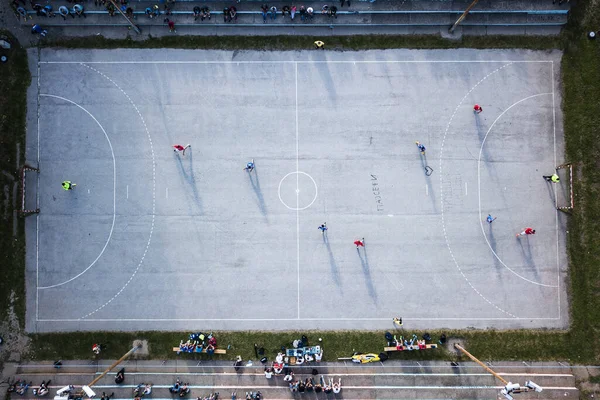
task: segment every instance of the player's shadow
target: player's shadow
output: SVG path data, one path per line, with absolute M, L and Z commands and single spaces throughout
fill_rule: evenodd
M 362 268 L 366 283 L 368 292 L 371 298 L 377 303 L 377 294 L 375 289 L 373 285 L 368 258 L 367 250 L 366 249 L 366 245 L 363 249 L 362 256 L 358 246 L 357 249 L 358 255 L 361 261 Z
M 186 156 L 182 156 L 176 154 L 178 161 L 178 165 L 180 169 L 182 175 L 184 179 L 191 187 L 193 200 L 197 207 L 199 215 L 203 215 L 203 204 L 197 188 L 197 184 L 194 170 L 193 165 L 193 152 L 191 151 L 192 147 L 189 147 L 186 152 Z M 188 165 L 184 165 L 184 157 L 185 157 L 186 161 L 185 162 Z
M 337 105 L 338 98 L 337 97 L 337 93 L 335 87 L 333 83 L 332 76 L 330 69 L 330 63 L 322 63 L 320 64 L 315 64 L 318 72 L 322 79 L 323 86 L 325 87 L 326 93 L 328 93 L 331 102 L 333 106 Z M 312 53 L 316 55 L 320 53 Z M 334 65 L 337 67 L 337 65 L 333 64 Z
M 435 193 L 433 189 L 433 185 L 431 179 L 431 175 L 426 175 L 426 167 L 428 166 L 426 154 L 421 154 L 420 156 L 421 162 L 425 177 L 429 195 L 432 201 L 433 209 L 436 214 L 438 213 L 437 205 L 437 201 Z
M 518 240 L 522 255 L 524 261 L 529 270 L 533 271 L 536 281 L 539 277 L 539 276 L 533 257 L 528 237 L 522 237 L 517 239 Z
M 323 236 L 323 241 L 325 244 L 328 254 L 331 271 L 331 274 L 336 285 L 339 287 L 341 286 L 339 271 L 338 267 L 331 249 L 329 241 L 326 232 Z
M 501 270 L 503 270 L 503 266 L 498 258 L 497 254 L 497 243 L 494 234 L 492 223 L 487 223 L 488 225 L 488 231 L 487 238 L 493 253 L 492 255 L 498 278 L 502 278 Z
M 268 220 L 267 215 L 267 211 L 266 206 L 260 185 L 260 181 L 256 168 L 252 172 L 248 172 L 249 180 L 255 193 L 259 209 L 265 220 Z

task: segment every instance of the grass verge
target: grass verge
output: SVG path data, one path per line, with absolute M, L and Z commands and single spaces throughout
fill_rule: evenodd
M 7 62 L 0 64 L 0 184 L 3 189 L 3 198 L 0 207 L 0 266 L 1 275 L 0 282 L 0 304 L 5 305 L 0 308 L 0 320 L 5 321 L 9 318 L 9 311 L 13 311 L 22 325 L 25 314 L 25 269 L 24 228 L 21 219 L 13 219 L 14 206 L 13 202 L 18 196 L 14 192 L 18 178 L 18 170 L 17 161 L 24 162 L 26 114 L 26 92 L 31 79 L 27 62 L 26 52 L 8 32 L 0 30 L 0 35 L 6 38 L 12 45 L 11 49 L 0 49 L 0 55 L 7 57 Z
M 398 48 L 428 49 L 473 48 L 514 48 L 543 50 L 560 48 L 565 50 L 562 66 L 566 160 L 577 163 L 576 208 L 569 223 L 570 295 L 572 326 L 569 331 L 520 330 L 513 331 L 473 330 L 446 331 L 448 337 L 459 337 L 473 354 L 484 360 L 557 360 L 591 364 L 599 363 L 600 293 L 600 230 L 596 222 L 600 217 L 600 204 L 597 200 L 600 193 L 600 149 L 595 130 L 600 124 L 600 69 L 598 43 L 584 38 L 587 27 L 598 26 L 598 11 L 595 5 L 581 4 L 575 8 L 565 33 L 558 38 L 516 37 L 465 37 L 459 41 L 451 41 L 432 36 L 372 36 L 332 37 L 327 39 L 328 49 L 351 50 Z M 188 334 L 175 332 L 93 333 L 78 332 L 65 334 L 31 334 L 30 359 L 91 359 L 91 344 L 99 342 L 109 345 L 102 358 L 117 358 L 128 350 L 134 339 L 147 339 L 150 344 L 150 358 L 171 359 L 178 356 L 170 349 Z M 232 346 L 225 359 L 231 359 L 239 353 L 245 359 L 254 358 L 254 342 L 264 347 L 271 356 L 283 345 L 287 345 L 302 334 L 307 334 L 312 344 L 321 336 L 326 361 L 351 355 L 353 351 L 380 352 L 385 344 L 383 332 L 329 332 L 215 332 L 220 347 Z M 68 48 L 170 48 L 245 50 L 291 50 L 312 49 L 313 38 L 289 36 L 262 37 L 201 37 L 181 36 L 138 41 L 128 40 L 108 40 L 100 37 L 71 39 L 49 42 L 44 45 Z M 21 139 L 24 134 L 25 88 L 16 85 L 1 93 L 11 93 L 22 106 L 19 112 L 7 114 L 14 131 Z M 454 359 L 454 353 L 441 349 L 436 351 L 394 353 L 392 358 L 413 359 Z M 23 254 L 21 249 L 11 253 L 15 258 L 6 260 L 14 274 L 18 289 L 22 288 Z M 208 358 L 204 355 L 183 354 L 181 358 Z M 431 332 L 435 339 L 441 332 Z M 4 297 L 6 284 L 0 290 Z M 3 136 L 9 131 L 2 128 Z
M 193 49 L 238 50 L 314 50 L 313 43 L 318 37 L 280 35 L 282 36 L 225 36 L 216 38 L 203 36 L 168 36 L 140 41 L 129 39 L 114 40 L 98 36 L 62 39 L 45 42 L 44 47 L 112 49 L 113 48 L 170 48 Z M 543 50 L 555 49 L 563 46 L 563 37 L 507 36 L 500 36 L 478 37 L 466 36 L 459 40 L 451 40 L 431 35 L 414 36 L 398 35 L 359 35 L 357 36 L 331 36 L 326 39 L 326 47 L 330 50 L 359 50 L 404 48 L 417 49 L 488 48 L 513 48 Z

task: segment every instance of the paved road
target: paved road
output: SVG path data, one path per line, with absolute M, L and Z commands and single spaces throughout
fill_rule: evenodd
M 389 362 L 385 364 L 357 365 L 350 363 L 323 363 L 316 366 L 320 375 L 342 379 L 342 394 L 328 397 L 365 399 L 418 398 L 479 398 L 494 399 L 503 385 L 474 363 L 463 363 L 457 368 L 450 367 L 448 363 L 430 362 Z M 168 388 L 178 376 L 192 387 L 191 399 L 216 391 L 227 399 L 234 390 L 239 395 L 251 390 L 260 390 L 267 399 L 282 399 L 298 397 L 289 391 L 281 376 L 268 380 L 264 377 L 262 364 L 246 367 L 240 373 L 236 373 L 229 363 L 216 362 L 206 363 L 172 361 L 163 363 L 159 361 L 131 361 L 125 363 L 126 377 L 124 385 L 114 385 L 114 372 L 101 379 L 95 387 L 97 394 L 116 392 L 114 399 L 131 399 L 133 388 L 139 383 L 153 383 L 151 399 L 171 399 Z M 518 399 L 545 399 L 554 398 L 577 399 L 580 393 L 575 386 L 575 378 L 571 367 L 556 364 L 548 365 L 503 362 L 492 366 L 504 379 L 522 384 L 527 380 L 532 380 L 544 388 L 542 393 L 521 393 Z M 112 363 L 107 360 L 100 363 L 85 361 L 65 362 L 61 370 L 53 369 L 51 363 L 12 365 L 14 375 L 32 382 L 36 386 L 43 380 L 51 379 L 52 392 L 68 384 L 80 385 L 87 384 Z M 313 367 L 294 368 L 296 378 L 303 379 L 309 376 Z M 313 392 L 304 396 L 316 397 Z

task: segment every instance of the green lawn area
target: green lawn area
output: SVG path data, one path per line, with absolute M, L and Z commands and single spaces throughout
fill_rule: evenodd
M 472 330 L 446 331 L 448 337 L 460 338 L 469 352 L 484 360 L 561 360 L 576 363 L 597 364 L 600 360 L 600 224 L 600 146 L 596 131 L 600 125 L 600 40 L 591 41 L 586 38 L 586 31 L 600 25 L 599 6 L 581 2 L 572 10 L 570 23 L 559 38 L 521 37 L 502 37 L 464 38 L 459 41 L 450 41 L 435 37 L 376 36 L 332 37 L 327 39 L 327 49 L 352 50 L 394 48 L 497 48 L 562 49 L 564 53 L 562 65 L 566 159 L 575 165 L 575 183 L 576 205 L 569 222 L 568 249 L 570 264 L 570 301 L 572 324 L 568 331 L 534 330 L 497 331 L 493 330 Z M 134 339 L 149 340 L 151 357 L 161 359 L 177 357 L 171 348 L 187 337 L 188 332 L 82 333 L 31 335 L 30 352 L 25 356 L 34 359 L 62 359 L 91 358 L 91 343 L 102 342 L 108 346 L 102 357 L 117 358 L 128 350 Z M 265 348 L 271 357 L 280 347 L 305 334 L 313 345 L 320 336 L 325 351 L 324 360 L 350 356 L 354 352 L 381 352 L 385 344 L 384 331 L 362 332 L 328 332 L 215 332 L 220 347 L 231 345 L 230 352 L 221 359 L 233 359 L 238 353 L 244 358 L 254 358 L 254 342 Z M 46 46 L 98 48 L 132 47 L 147 48 L 173 47 L 182 48 L 248 49 L 310 49 L 314 37 L 169 37 L 141 42 L 129 40 L 108 40 L 98 37 L 50 42 Z M 23 143 L 26 89 L 29 78 L 23 51 L 16 50 L 11 64 L 4 67 L 11 71 L 0 77 L 2 119 L 0 127 L 0 149 L 2 170 L 15 171 L 15 141 Z M 12 288 L 18 296 L 14 306 L 20 318 L 24 316 L 24 255 L 22 229 L 14 242 L 11 225 L 3 223 L 0 227 L 0 250 L 3 274 L 10 279 L 0 281 L 0 304 L 5 304 Z M 454 353 L 444 349 L 430 351 L 393 353 L 392 358 L 411 359 L 456 359 Z M 180 358 L 208 358 L 203 356 L 184 354 Z M 430 332 L 435 339 L 442 332 Z M 6 317 L 6 310 L 0 310 L 2 318 Z M 6 185 L 6 177 L 0 176 Z
M 8 57 L 8 61 L 0 66 L 0 186 L 3 190 L 3 200 L 0 204 L 0 270 L 2 274 L 0 282 L 0 320 L 7 320 L 10 308 L 18 318 L 22 327 L 25 313 L 24 269 L 25 265 L 24 254 L 24 232 L 22 220 L 17 218 L 16 228 L 13 223 L 13 214 L 14 208 L 12 204 L 13 192 L 16 183 L 19 179 L 18 175 L 17 158 L 23 162 L 24 158 L 25 142 L 26 93 L 30 81 L 30 77 L 25 50 L 19 47 L 17 42 L 8 39 L 14 44 L 10 50 L 0 49 L 0 54 Z M 0 37 L 8 33 L 0 31 Z M 17 235 L 13 235 L 15 228 Z

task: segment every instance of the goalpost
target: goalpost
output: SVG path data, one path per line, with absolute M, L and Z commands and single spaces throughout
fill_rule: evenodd
M 37 202 L 37 197 L 36 195 L 35 208 L 26 208 L 26 175 L 27 171 L 33 171 L 39 173 L 39 169 L 26 165 L 20 168 L 20 186 L 21 192 L 20 190 L 21 199 L 20 206 L 17 211 L 21 215 L 25 216 L 36 213 L 39 213 L 39 210 Z
M 556 206 L 557 210 L 569 213 L 573 210 L 574 206 L 573 174 L 573 167 L 572 163 L 565 163 L 557 166 L 556 170 L 556 174 L 559 175 L 560 182 L 564 182 L 561 186 L 564 190 L 558 193 L 557 194 L 557 202 Z

